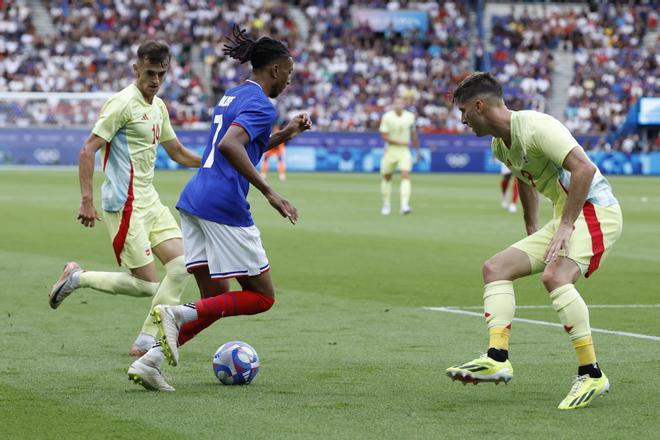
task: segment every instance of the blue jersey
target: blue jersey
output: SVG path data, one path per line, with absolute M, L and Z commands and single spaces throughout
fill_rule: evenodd
M 213 120 L 209 137 L 202 159 L 202 165 L 183 190 L 176 206 L 181 210 L 207 220 L 231 226 L 249 227 L 254 224 L 249 209 L 247 198 L 249 181 L 233 167 L 220 152 L 217 146 L 231 125 L 237 125 L 243 128 L 249 136 L 249 142 L 245 147 L 251 163 L 256 166 L 268 145 L 272 126 L 276 119 L 277 113 L 275 108 L 263 91 L 260 85 L 253 81 L 248 80 L 239 86 L 227 91 L 214 109 Z

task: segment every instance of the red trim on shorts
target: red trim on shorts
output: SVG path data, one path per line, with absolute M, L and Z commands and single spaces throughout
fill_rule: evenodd
M 132 164 L 131 164 L 127 198 L 123 210 L 119 229 L 113 240 L 113 247 L 118 264 L 121 265 L 121 253 L 124 247 L 129 227 L 133 208 L 134 193 L 133 192 L 133 182 L 134 172 Z
M 103 171 L 105 171 L 107 162 L 109 158 L 111 146 L 111 144 L 110 142 L 106 142 L 106 148 L 103 163 Z
M 583 213 L 588 227 L 592 242 L 592 249 L 593 255 L 590 260 L 590 263 L 587 271 L 584 277 L 589 277 L 592 273 L 598 269 L 604 250 L 604 245 L 603 236 L 600 223 L 597 217 L 593 203 L 585 202 L 583 209 Z

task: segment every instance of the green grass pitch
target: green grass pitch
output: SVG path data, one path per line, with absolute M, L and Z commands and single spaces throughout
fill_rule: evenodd
M 132 360 L 126 353 L 145 316 L 148 300 L 78 290 L 55 312 L 47 306 L 47 293 L 67 260 L 75 260 L 88 269 L 117 270 L 104 224 L 88 230 L 76 223 L 79 195 L 76 171 L 0 170 L 0 342 L 0 438 L 86 438 L 167 439 L 190 438 L 317 439 L 508 438 L 634 439 L 655 438 L 659 431 L 660 307 L 592 308 L 591 319 L 594 328 L 656 336 L 648 340 L 617 334 L 593 333 L 600 362 L 612 382 L 611 392 L 584 410 L 561 412 L 555 408 L 570 387 L 576 369 L 574 354 L 562 329 L 522 322 L 514 324 L 511 353 L 516 378 L 508 385 L 461 386 L 445 377 L 445 367 L 476 357 L 485 347 L 486 331 L 483 318 L 426 310 L 426 306 L 480 306 L 482 293 L 481 266 L 485 259 L 523 236 L 522 214 L 510 214 L 499 207 L 498 175 L 414 175 L 412 216 L 380 216 L 379 176 L 372 174 L 290 174 L 288 182 L 273 185 L 300 210 L 300 222 L 292 227 L 252 190 L 252 211 L 268 253 L 278 294 L 274 308 L 264 315 L 223 319 L 181 349 L 181 366 L 164 368 L 177 392 L 151 394 L 127 380 L 126 369 Z M 595 276 L 576 285 L 589 305 L 650 305 L 659 303 L 660 239 L 660 178 L 610 177 L 624 211 L 624 234 Z M 243 387 L 222 386 L 213 376 L 210 358 L 219 345 L 231 339 L 245 340 L 257 349 L 263 365 L 254 383 Z M 538 275 L 515 283 L 518 305 L 550 305 Z M 155 181 L 163 201 L 172 207 L 190 172 L 158 172 Z M 558 323 L 551 309 L 519 309 L 516 317 Z M 192 279 L 186 291 L 186 300 L 198 298 Z M 549 203 L 542 203 L 542 221 L 549 218 Z M 96 207 L 100 204 L 97 175 Z

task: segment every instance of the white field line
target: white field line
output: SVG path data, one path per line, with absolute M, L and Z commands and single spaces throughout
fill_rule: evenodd
M 589 309 L 606 309 L 610 308 L 614 309 L 621 308 L 660 308 L 660 304 L 622 304 L 618 305 L 614 304 L 596 305 L 591 305 L 587 304 Z M 515 309 L 550 309 L 553 307 L 550 305 L 517 305 Z M 479 306 L 447 306 L 442 308 L 451 309 L 462 309 L 466 310 L 473 309 L 483 309 L 483 305 Z
M 647 335 L 628 332 L 617 331 L 604 329 L 592 328 L 591 331 L 595 333 L 600 333 L 609 334 L 656 341 L 660 342 L 660 336 Z M 424 307 L 424 309 L 434 311 L 479 317 L 483 317 L 483 314 L 455 308 L 445 307 Z M 563 328 L 562 324 L 544 321 L 519 318 L 514 318 L 514 321 L 538 325 Z

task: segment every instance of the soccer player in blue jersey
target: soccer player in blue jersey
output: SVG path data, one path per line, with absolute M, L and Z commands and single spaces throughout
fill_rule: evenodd
M 171 365 L 178 365 L 178 347 L 222 317 L 262 313 L 270 309 L 274 302 L 275 292 L 269 270 L 269 263 L 260 239 L 260 234 L 251 217 L 247 195 L 251 183 L 280 214 L 294 224 L 299 217 L 296 208 L 272 189 L 255 168 L 264 152 L 285 142 L 311 127 L 311 121 L 307 114 L 299 114 L 290 121 L 284 129 L 271 136 L 271 128 L 277 117 L 276 110 L 269 98 L 276 98 L 290 83 L 293 70 L 293 61 L 286 45 L 267 36 L 254 41 L 236 26 L 229 44 L 225 46 L 225 53 L 243 63 L 250 61 L 253 68 L 252 78 L 226 92 L 214 109 L 213 122 L 201 166 L 182 192 L 177 205 L 181 216 L 186 267 L 196 278 L 202 297 L 199 301 L 179 306 L 155 306 L 153 314 L 161 335 L 160 342 L 129 367 L 128 374 L 130 379 L 150 390 L 174 391 L 159 371 L 165 357 Z M 242 287 L 240 291 L 228 292 L 228 278 L 236 278 Z
M 590 328 L 588 308 L 575 286 L 581 275 L 589 277 L 597 270 L 622 232 L 622 213 L 610 185 L 565 126 L 551 116 L 535 111 L 510 111 L 504 103 L 502 88 L 496 79 L 488 73 L 476 72 L 461 82 L 454 93 L 454 101 L 461 112 L 463 122 L 471 127 L 477 136 L 492 135 L 492 150 L 497 159 L 506 164 L 520 183 L 519 190 L 527 236 L 489 259 L 483 266 L 484 292 L 484 311 L 489 333 L 488 351 L 483 357 L 446 369 L 452 379 L 471 383 L 509 381 L 513 376 L 513 368 L 509 358 L 509 341 L 515 308 L 513 280 L 541 272 L 544 286 L 576 353 L 578 374 L 569 393 L 559 404 L 558 409 L 570 410 L 586 406 L 609 390 L 609 381 L 598 365 Z M 538 192 L 552 201 L 554 209 L 553 219 L 542 227 L 538 226 Z

